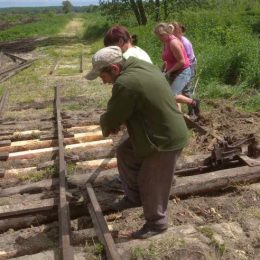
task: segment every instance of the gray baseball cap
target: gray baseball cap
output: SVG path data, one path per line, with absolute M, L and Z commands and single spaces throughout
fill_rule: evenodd
M 90 80 L 94 80 L 95 79 L 99 76 L 101 71 L 106 67 L 112 64 L 114 64 L 120 62 L 123 58 L 121 48 L 117 46 L 110 46 L 101 49 L 94 54 L 92 58 L 92 67 L 93 67 L 91 71 L 87 73 L 86 78 L 86 79 Z

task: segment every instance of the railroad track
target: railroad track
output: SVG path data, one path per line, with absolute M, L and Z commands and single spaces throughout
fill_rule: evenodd
M 65 149 L 73 150 L 79 148 L 94 147 L 97 151 L 96 146 L 111 145 L 113 140 L 102 140 L 101 130 L 94 131 L 100 127 L 96 125 L 88 125 L 84 126 L 70 127 L 67 131 L 64 138 L 63 134 L 64 132 L 60 107 L 60 87 L 55 87 L 55 108 L 56 130 L 52 130 L 53 118 L 50 118 L 51 124 L 50 128 L 46 127 L 49 131 L 44 130 L 42 131 L 21 131 L 16 133 L 11 130 L 17 128 L 17 123 L 21 129 L 30 126 L 14 122 L 2 122 L 1 128 L 9 128 L 9 131 L 2 131 L 1 138 L 0 157 L 3 163 L 12 165 L 14 161 L 26 158 L 33 158 L 40 157 L 47 154 L 52 154 L 56 155 L 57 160 L 49 161 L 39 164 L 35 167 L 14 168 L 8 170 L 3 168 L 0 170 L 2 179 L 12 178 L 20 174 L 27 174 L 50 167 L 56 164 L 58 165 L 58 171 L 57 188 L 59 196 L 51 199 L 42 200 L 37 207 L 32 203 L 21 206 L 19 203 L 8 206 L 6 205 L 1 208 L 0 217 L 3 220 L 34 214 L 48 213 L 51 210 L 57 210 L 58 214 L 59 228 L 59 255 L 60 259 L 74 259 L 73 248 L 71 244 L 70 211 L 68 197 L 70 192 L 67 187 L 67 168 L 65 158 Z M 112 237 L 107 227 L 91 184 L 87 184 L 84 195 L 85 200 L 88 201 L 88 207 L 100 238 L 106 249 L 107 259 L 120 259 L 116 251 Z M 14 253 L 2 251 L 0 256 L 6 258 L 18 256 L 18 252 Z M 2 184 L 1 196 L 5 197 L 4 184 Z M 41 136 L 41 139 L 32 140 L 31 138 L 36 135 Z M 86 202 L 74 203 L 82 207 Z M 85 129 L 89 129 L 89 133 L 82 133 Z M 31 190 L 29 186 L 28 190 L 29 194 Z M 55 179 L 50 181 L 55 183 Z M 44 119 L 43 124 L 47 123 Z M 77 133 L 71 134 L 75 131 Z M 50 132 L 52 133 L 46 136 Z
M 6 105 L 8 97 L 8 91 L 9 90 L 5 89 L 2 96 L 0 100 L 0 121 L 1 121 L 4 110 L 4 108 Z
M 6 67 L 5 69 L 0 71 L 0 83 L 4 82 L 5 81 L 16 74 L 25 69 L 31 66 L 35 60 L 27 60 L 20 57 L 16 55 L 6 52 L 2 52 L 1 54 L 11 59 L 14 63 L 14 65 Z M 3 64 L 2 65 L 4 68 Z
M 20 242 L 13 238 L 14 243 L 8 248 L 1 248 L 0 256 L 4 259 L 16 257 L 28 254 L 34 254 L 57 247 L 59 259 L 74 259 L 78 258 L 75 247 L 97 236 L 104 248 L 107 259 L 121 259 L 117 249 L 118 245 L 112 236 L 105 219 L 107 213 L 111 212 L 110 203 L 122 190 L 120 184 L 114 182 L 118 174 L 116 167 L 115 149 L 118 139 L 104 139 L 98 124 L 98 117 L 89 119 L 86 115 L 71 116 L 61 111 L 60 87 L 56 87 L 54 116 L 42 118 L 32 118 L 27 121 L 2 121 L 0 127 L 0 173 L 1 177 L 0 202 L 0 230 L 4 238 L 10 228 L 16 230 L 12 236 L 22 237 Z M 187 163 L 183 162 L 176 171 L 177 181 L 171 192 L 171 198 L 189 196 L 228 188 L 239 183 L 254 182 L 260 179 L 260 166 L 255 158 L 259 155 L 259 147 L 251 136 L 234 144 L 229 143 L 209 129 L 205 129 L 185 116 L 187 124 L 201 135 L 209 135 L 217 141 L 213 152 L 198 160 Z M 39 235 L 48 234 L 54 230 L 57 234 L 53 240 L 55 245 L 41 242 L 36 246 L 27 246 L 25 237 L 18 234 L 30 226 L 41 226 L 42 230 L 33 231 Z M 71 222 L 83 216 L 90 216 L 95 230 L 95 235 L 91 229 L 72 231 Z M 32 183 L 25 184 L 21 181 L 35 178 L 42 179 Z M 105 195 L 101 196 L 99 192 L 104 188 Z M 2 97 L 1 102 L 7 99 Z M 52 224 L 58 221 L 58 225 Z M 5 105 L 1 105 L 3 110 Z

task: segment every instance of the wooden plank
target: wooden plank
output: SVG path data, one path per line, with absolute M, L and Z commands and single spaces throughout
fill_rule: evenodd
M 103 158 L 105 159 L 100 159 L 87 161 L 79 162 L 76 163 L 77 167 L 85 169 L 90 169 L 97 168 L 108 169 L 117 167 L 117 159 L 115 158 Z
M 35 158 L 42 155 L 46 154 L 53 153 L 53 154 L 58 152 L 58 147 L 49 147 L 51 148 L 36 149 L 38 150 L 28 151 L 23 151 L 11 153 L 8 156 L 8 153 L 2 153 L 3 160 L 6 160 L 8 157 L 8 160 L 21 159 L 28 159 Z M 104 140 L 96 141 L 81 143 L 76 144 L 66 145 L 65 149 L 69 151 L 70 150 L 85 148 L 102 147 L 112 146 L 113 142 L 112 139 L 106 139 Z
M 73 133 L 79 131 L 77 132 L 84 131 L 88 131 L 86 132 L 99 130 L 101 129 L 99 125 L 87 125 L 85 126 L 76 126 L 69 128 L 66 129 L 67 132 L 71 132 Z
M 29 167 L 25 168 L 11 169 L 9 169 L 5 170 L 4 176 L 3 177 L 7 178 L 11 178 L 20 177 L 24 175 L 26 175 L 26 176 L 30 174 L 32 174 L 36 172 L 37 172 L 37 167 Z
M 48 211 L 57 208 L 57 199 L 47 199 L 36 201 L 32 202 L 34 203 L 28 203 L 27 201 L 24 205 L 20 204 L 19 205 L 15 204 L 8 205 L 4 205 L 0 207 L 0 219 L 4 219 L 7 218 L 20 216 L 29 214 L 40 213 Z
M 7 188 L 3 189 L 0 190 L 0 197 L 7 197 L 16 194 L 32 193 L 41 192 L 48 190 L 54 189 L 58 184 L 58 179 L 54 178 L 56 179 L 48 179 L 33 183 L 25 184 Z
M 58 142 L 56 138 L 56 140 L 48 140 L 32 139 L 34 140 L 29 140 L 17 141 L 11 142 L 11 145 L 5 146 L 1 146 L 0 144 L 0 152 L 7 152 L 11 153 L 20 151 L 31 150 L 53 147 L 53 146 L 57 146 Z M 79 133 L 74 135 L 74 137 L 66 138 L 65 137 L 64 142 L 67 146 L 67 144 L 71 144 L 87 142 L 103 139 L 103 136 L 101 131 L 95 131 L 97 132 L 83 133 Z

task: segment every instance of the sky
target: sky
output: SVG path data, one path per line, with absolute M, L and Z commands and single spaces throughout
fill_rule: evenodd
M 53 6 L 61 6 L 63 0 L 0 0 L 0 8 L 11 7 L 34 7 Z M 98 4 L 99 0 L 69 0 L 73 6 L 86 6 L 92 4 Z

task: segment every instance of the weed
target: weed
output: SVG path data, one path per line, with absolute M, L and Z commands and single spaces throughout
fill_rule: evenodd
M 143 248 L 137 247 L 133 247 L 135 248 L 131 248 L 131 253 L 133 258 L 136 259 L 140 258 L 141 257 L 145 254 L 145 250 Z
M 222 256 L 226 249 L 225 250 L 225 246 L 224 244 L 220 244 L 214 237 L 214 233 L 213 229 L 207 226 L 203 226 L 205 227 L 201 227 L 197 229 L 203 234 L 210 239 L 210 245 L 214 246 L 214 247 L 220 254 Z
M 36 182 L 44 179 L 51 178 L 57 176 L 57 167 L 55 166 L 50 166 L 42 170 L 41 170 L 30 173 L 23 175 L 22 175 L 18 177 L 20 181 L 27 181 Z
M 210 227 L 206 226 L 202 227 L 201 226 L 198 230 L 203 234 L 210 239 L 213 239 L 214 232 Z
M 74 173 L 76 168 L 76 165 L 72 163 L 67 163 L 67 174 L 70 175 Z
M 100 243 L 96 243 L 98 244 L 95 244 L 94 250 L 94 254 L 97 255 L 101 255 L 104 250 L 104 246 Z
M 95 243 L 94 239 L 93 241 L 93 244 L 89 242 L 86 242 L 86 244 L 84 248 L 85 255 L 86 259 L 97 260 L 97 259 L 101 259 L 102 254 L 104 253 L 104 247 L 103 245 L 99 243 Z
M 157 259 L 162 257 L 163 256 L 170 255 L 171 252 L 175 250 L 178 246 L 180 246 L 184 244 L 184 240 L 179 240 L 172 238 L 166 238 L 168 239 L 163 239 L 156 241 L 150 243 L 148 247 L 142 248 L 138 246 L 131 249 L 131 252 L 133 259 L 138 259 L 142 257 L 146 259 Z

